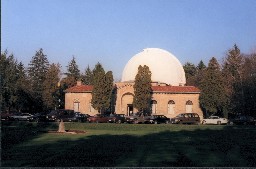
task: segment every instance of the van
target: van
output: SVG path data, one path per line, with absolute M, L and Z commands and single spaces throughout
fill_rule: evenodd
M 171 118 L 171 123 L 174 124 L 200 124 L 200 118 L 198 114 L 196 113 L 182 113 L 173 118 Z

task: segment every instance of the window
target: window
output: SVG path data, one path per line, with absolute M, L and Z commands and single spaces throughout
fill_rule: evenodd
M 151 102 L 151 106 L 152 114 L 156 114 L 157 112 L 157 101 L 156 100 L 152 100 Z
M 169 100 L 168 103 L 168 114 L 175 114 L 175 102 L 173 100 Z
M 186 103 L 186 113 L 192 113 L 193 111 L 193 102 L 190 100 L 189 99 Z
M 74 102 L 74 110 L 75 112 L 79 112 L 79 104 L 81 103 L 78 102 Z

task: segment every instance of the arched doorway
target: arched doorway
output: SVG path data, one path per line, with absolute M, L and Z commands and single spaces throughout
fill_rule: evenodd
M 168 114 L 175 114 L 175 109 L 174 111 L 175 107 L 175 102 L 172 100 L 171 99 L 168 103 Z
M 186 103 L 186 113 L 192 113 L 193 111 L 193 102 L 190 100 L 189 99 Z
M 134 95 L 131 93 L 127 93 L 123 94 L 123 95 L 121 99 L 121 105 L 122 113 L 123 113 L 129 116 L 129 115 L 133 114 L 134 110 L 133 103 L 133 99 Z
M 157 101 L 156 100 L 152 100 L 151 103 L 151 112 L 152 114 L 156 114 L 157 112 Z

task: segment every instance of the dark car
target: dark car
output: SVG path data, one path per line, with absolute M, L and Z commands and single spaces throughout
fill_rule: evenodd
M 19 114 L 21 113 L 13 112 L 5 112 L 1 114 L 1 121 L 10 121 L 15 120 L 11 117 L 14 116 L 15 114 Z
M 108 123 L 109 121 L 109 115 L 101 114 L 97 114 L 88 118 L 87 119 L 88 122 L 91 123 Z
M 123 123 L 125 122 L 125 115 L 123 114 L 110 114 L 109 118 L 109 122 L 114 123 L 120 123 L 118 124 Z
M 147 124 L 152 123 L 153 120 L 150 118 L 153 118 L 146 113 L 138 112 L 133 114 L 132 114 L 129 116 L 127 116 L 125 122 L 126 120 L 126 123 L 140 124 L 144 123 Z
M 230 119 L 229 122 L 230 125 L 235 125 L 233 124 L 238 125 L 256 125 L 256 119 L 253 118 L 253 117 L 246 115 L 240 115 L 233 119 Z
M 72 121 L 74 119 L 75 115 L 75 114 L 74 110 L 62 109 L 57 109 L 59 110 L 54 110 L 50 112 L 50 113 L 46 115 L 47 121 L 62 121 L 60 120 L 67 121 Z
M 182 113 L 173 118 L 171 118 L 171 123 L 174 124 L 200 124 L 200 118 L 198 114 L 196 113 Z
M 152 123 L 157 124 L 163 123 L 167 124 L 170 123 L 170 118 L 165 117 L 167 116 L 161 115 L 152 115 Z
M 46 122 L 47 121 L 46 114 L 47 113 L 42 112 L 44 113 L 37 113 L 29 117 L 28 120 L 31 122 Z
M 63 121 L 76 122 L 86 122 L 89 117 L 91 117 L 91 116 L 87 114 L 83 114 L 79 112 L 75 112 L 75 114 L 74 115 L 63 119 Z

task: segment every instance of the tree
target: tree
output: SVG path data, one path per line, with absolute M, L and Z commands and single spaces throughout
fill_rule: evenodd
M 99 113 L 105 113 L 105 111 L 109 109 L 111 105 L 111 101 L 113 86 L 113 76 L 111 71 L 108 71 L 105 75 L 105 73 L 104 69 L 100 63 L 97 63 L 93 71 L 93 82 L 92 99 L 91 104 L 92 102 L 92 107 L 97 110 L 98 110 Z
M 229 50 L 225 59 L 224 60 L 223 69 L 222 71 L 225 78 L 225 91 L 228 97 L 228 102 L 229 108 L 231 112 L 238 113 L 244 112 L 244 102 L 245 102 L 244 98 L 243 83 L 243 76 L 242 71 L 243 73 L 242 66 L 244 61 L 242 55 L 240 54 L 240 50 L 236 44 L 235 44 L 233 48 Z
M 16 110 L 21 111 L 29 112 L 33 111 L 31 107 L 31 103 L 33 103 L 33 100 L 31 94 L 32 92 L 30 86 L 30 82 L 27 75 L 26 71 L 22 62 L 20 62 L 17 67 L 18 71 L 18 79 L 16 83 L 17 89 L 17 96 L 16 105 Z
M 93 73 L 90 68 L 89 65 L 88 66 L 85 71 L 85 73 L 82 78 L 82 82 L 86 85 L 92 85 L 93 83 Z
M 77 64 L 76 63 L 76 62 L 74 55 L 72 59 L 68 64 L 67 69 L 67 73 L 65 73 L 66 76 L 64 82 L 68 83 L 63 86 L 66 86 L 71 87 L 76 85 L 78 80 L 82 80 L 81 79 L 80 71 Z M 64 91 L 66 89 L 65 87 Z
M 242 73 L 243 77 L 241 86 L 242 88 L 243 93 L 243 98 L 244 104 L 242 105 L 243 107 L 244 113 L 250 115 L 255 116 L 256 114 L 256 66 L 255 68 L 256 62 L 256 52 L 248 55 L 244 55 L 244 62 L 242 66 L 243 73 L 242 71 Z M 234 93 L 239 93 L 235 95 L 238 95 L 238 97 L 240 92 L 241 94 L 241 89 L 240 91 L 238 87 L 237 92 L 235 89 Z
M 46 55 L 43 53 L 43 49 L 42 48 L 35 52 L 37 53 L 33 56 L 28 68 L 28 73 L 32 87 L 33 94 L 32 95 L 35 102 L 33 105 L 34 105 L 34 109 L 38 111 L 42 111 L 44 105 L 42 95 L 43 95 L 44 87 L 43 85 L 46 78 L 46 75 L 49 68 L 49 62 Z
M 186 62 L 184 66 L 183 66 L 185 73 L 186 80 L 186 84 L 189 85 L 194 86 L 195 82 L 196 83 L 195 81 L 197 70 L 194 64 L 190 63 L 191 62 Z
M 200 104 L 206 115 L 206 116 L 210 114 L 210 115 L 214 113 L 224 113 L 225 116 L 226 114 L 226 96 L 224 90 L 225 92 L 224 80 L 222 76 L 220 66 L 215 58 L 213 57 L 209 62 L 208 67 L 207 67 L 203 78 L 200 84 L 201 93 L 199 98 Z
M 60 80 L 60 64 L 51 64 L 46 75 L 46 78 L 43 84 L 44 89 L 43 94 L 43 100 L 45 107 L 46 110 L 53 109 L 57 107 L 58 107 L 58 100 L 60 99 L 57 93 L 58 91 L 58 83 Z
M 135 78 L 134 90 L 134 94 L 133 103 L 134 107 L 138 109 L 140 111 L 144 113 L 150 113 L 150 105 L 152 93 L 151 82 L 151 71 L 150 71 L 148 66 L 144 65 L 142 68 L 141 64 L 138 68 L 138 72 Z

